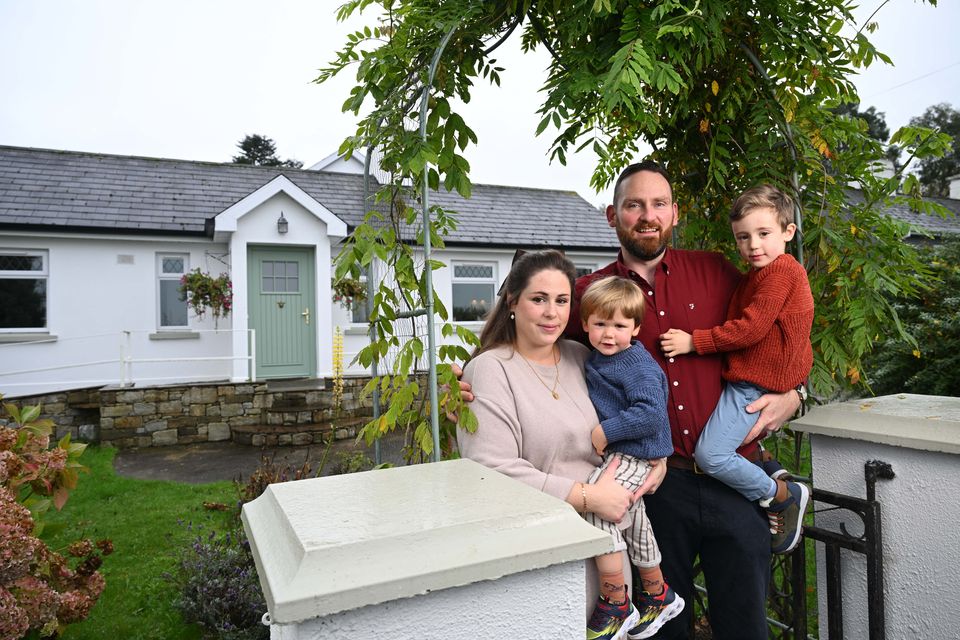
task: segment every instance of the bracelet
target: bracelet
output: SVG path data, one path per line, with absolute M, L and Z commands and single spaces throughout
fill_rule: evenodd
M 587 514 L 587 496 L 585 486 L 583 483 L 580 483 L 581 492 L 582 500 L 582 513 Z

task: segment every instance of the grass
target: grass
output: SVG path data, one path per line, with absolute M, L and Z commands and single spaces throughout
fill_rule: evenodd
M 209 529 L 223 530 L 231 524 L 232 512 L 211 512 L 202 508 L 205 501 L 235 504 L 236 493 L 232 483 L 227 481 L 196 485 L 174 482 L 138 480 L 116 476 L 112 464 L 116 449 L 90 446 L 79 460 L 91 471 L 81 475 L 78 486 L 61 512 L 47 518 L 50 523 L 60 522 L 66 525 L 58 534 L 43 537 L 51 548 L 60 549 L 80 537 L 113 539 L 115 552 L 104 559 L 101 570 L 106 580 L 106 589 L 86 621 L 68 627 L 63 637 L 67 640 L 139 639 L 191 640 L 203 637 L 199 627 L 185 624 L 172 604 L 177 590 L 162 577 L 173 569 L 177 553 L 195 537 L 197 524 Z M 187 522 L 193 522 L 194 531 L 187 530 Z

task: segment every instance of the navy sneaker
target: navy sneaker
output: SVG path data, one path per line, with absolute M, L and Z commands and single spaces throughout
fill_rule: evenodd
M 761 505 L 766 510 L 770 524 L 771 540 L 771 551 L 775 554 L 787 554 L 797 546 L 801 536 L 803 520 L 810 494 L 808 486 L 791 481 L 777 480 L 778 488 L 780 483 L 785 483 L 787 488 L 787 496 L 783 501 L 777 502 L 775 498 L 761 501 Z
M 663 590 L 660 595 L 652 595 L 646 592 L 641 592 L 638 597 L 639 620 L 637 624 L 629 630 L 627 637 L 631 640 L 641 640 L 653 636 L 667 622 L 681 613 L 685 604 L 684 600 L 665 583 Z
M 602 596 L 598 596 L 598 601 L 587 625 L 586 636 L 587 640 L 621 640 L 626 637 L 626 633 L 638 620 L 639 614 L 626 594 L 626 587 L 624 593 L 625 602 L 621 604 L 614 604 Z

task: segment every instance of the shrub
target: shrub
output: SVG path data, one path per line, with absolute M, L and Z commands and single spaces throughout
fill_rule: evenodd
M 960 396 L 960 315 L 957 311 L 960 307 L 960 237 L 945 242 L 939 247 L 929 250 L 929 263 L 936 277 L 935 284 L 916 298 L 895 300 L 894 306 L 906 331 L 915 338 L 916 344 L 892 337 L 879 337 L 873 353 L 865 360 L 870 388 L 877 395 L 906 392 L 933 395 Z
M 182 551 L 177 561 L 176 570 L 169 578 L 179 586 L 179 595 L 174 604 L 187 622 L 196 623 L 217 637 L 226 640 L 255 640 L 269 638 L 269 628 L 261 624 L 261 618 L 266 608 L 248 542 L 238 526 L 235 530 L 220 535 L 212 531 L 206 535 L 198 535 L 190 546 Z
M 68 436 L 50 448 L 51 421 L 38 419 L 40 406 L 19 408 L 5 403 L 4 409 L 12 426 L 0 425 L 0 640 L 20 638 L 31 632 L 42 637 L 59 634 L 66 625 L 84 620 L 101 595 L 106 583 L 98 570 L 102 563 L 102 557 L 112 552 L 112 544 L 108 539 L 95 543 L 85 539 L 70 544 L 65 551 L 72 561 L 50 549 L 38 538 L 44 527 L 42 517 L 52 506 L 60 511 L 77 482 L 77 472 L 83 468 L 77 461 L 86 445 L 71 444 Z

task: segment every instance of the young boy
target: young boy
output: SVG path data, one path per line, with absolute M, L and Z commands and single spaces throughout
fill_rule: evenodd
M 800 389 L 811 369 L 813 360 L 810 335 L 814 312 L 813 300 L 805 270 L 785 249 L 796 232 L 791 198 L 773 186 L 762 185 L 746 191 L 736 200 L 729 216 L 738 251 L 750 268 L 731 298 L 726 322 L 718 327 L 694 330 L 692 335 L 672 328 L 661 336 L 661 347 L 667 357 L 694 352 L 699 354 L 726 353 L 723 372 L 725 388 L 697 443 L 695 459 L 701 469 L 739 492 L 748 499 L 757 501 L 767 511 L 771 526 L 773 553 L 788 553 L 797 545 L 810 490 L 804 485 L 786 480 L 778 472 L 769 477 L 764 470 L 736 453 L 756 422 L 756 415 L 747 413 L 744 408 L 765 393 Z
M 598 454 L 604 456 L 604 462 L 589 478 L 588 483 L 595 482 L 615 457 L 620 458 L 616 481 L 633 492 L 640 486 L 653 464 L 661 464 L 673 451 L 666 408 L 668 392 L 666 377 L 660 367 L 641 344 L 632 340 L 639 333 L 644 312 L 644 296 L 638 286 L 625 278 L 609 277 L 593 283 L 584 293 L 580 303 L 581 321 L 594 349 L 584 366 L 590 397 L 601 420 L 590 436 Z M 661 555 L 643 505 L 639 499 L 619 525 L 601 519 L 589 512 L 585 519 L 614 536 L 615 552 L 597 558 L 602 594 L 605 587 L 623 585 L 622 550 L 627 549 L 632 564 L 639 570 L 641 596 L 637 599 L 639 619 L 635 622 L 625 620 L 633 608 L 622 586 L 622 604 L 611 598 L 601 597 L 588 625 L 588 638 L 622 638 L 624 630 L 631 640 L 651 637 L 666 622 L 682 612 L 684 601 L 665 583 L 660 567 Z

